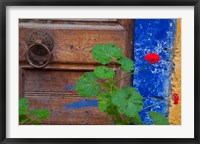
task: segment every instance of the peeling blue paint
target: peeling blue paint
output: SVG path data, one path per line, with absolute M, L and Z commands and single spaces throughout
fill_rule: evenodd
M 98 105 L 98 100 L 90 100 L 85 99 L 69 104 L 66 105 L 66 109 L 75 109 L 87 107 L 97 107 Z
M 156 53 L 160 55 L 161 59 L 158 63 L 150 66 L 144 70 L 134 75 L 134 79 L 133 83 L 135 88 L 139 91 L 144 98 L 144 107 L 148 106 L 155 103 L 160 101 L 152 97 L 158 97 L 163 100 L 168 99 L 170 92 L 171 73 L 173 65 L 172 58 L 172 52 L 174 43 L 176 28 L 176 19 L 139 19 L 135 20 L 134 55 L 134 59 L 135 69 L 139 69 L 148 63 L 144 59 L 145 55 L 149 53 Z M 164 103 L 145 110 L 140 112 L 140 115 L 145 123 L 150 123 L 151 120 L 147 113 L 149 111 L 155 111 L 160 112 L 166 116 L 168 115 L 168 103 Z

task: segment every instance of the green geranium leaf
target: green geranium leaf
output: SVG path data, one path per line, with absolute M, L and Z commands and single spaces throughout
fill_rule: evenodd
M 26 98 L 20 98 L 19 101 L 19 115 L 25 115 L 27 113 L 28 107 L 29 106 L 28 99 Z
M 102 110 L 104 112 L 107 110 L 110 104 L 111 100 L 111 96 L 109 92 L 103 92 L 98 95 L 98 101 L 99 99 L 98 104 L 98 105 L 101 111 Z
M 25 115 L 20 115 L 19 118 L 19 123 L 22 124 L 23 124 L 27 122 L 31 121 L 31 119 Z
M 99 101 L 101 100 L 98 101 L 98 106 L 101 111 L 105 112 L 107 110 L 108 106 L 107 101 L 103 100 Z
M 105 83 L 101 83 L 101 87 L 102 86 L 106 88 L 109 89 L 111 88 L 111 83 L 109 82 L 103 82 Z
M 99 79 L 93 72 L 87 72 L 85 73 L 84 74 L 84 75 L 80 77 L 79 81 L 77 82 L 75 86 L 75 90 L 77 91 L 80 96 L 90 97 L 95 96 L 100 92 L 101 88 L 101 86 L 95 82 Z
M 139 114 L 135 115 L 132 119 L 132 121 L 133 121 L 135 125 L 144 125 L 144 123 L 143 123 Z
M 107 68 L 104 66 L 101 66 L 97 67 L 94 71 L 94 73 L 97 77 L 105 79 L 112 79 L 114 75 L 114 70 L 111 68 Z
M 50 114 L 49 110 L 45 109 L 36 109 L 29 112 L 29 113 L 33 115 L 34 115 L 41 120 L 48 118 L 50 115 Z
M 119 58 L 117 62 L 120 64 L 121 64 L 123 72 L 124 71 L 129 72 L 133 70 L 134 68 L 134 64 L 132 60 L 128 58 L 124 57 L 121 57 L 120 60 Z
M 152 111 L 148 112 L 148 113 L 152 119 L 154 121 L 155 125 L 169 125 L 168 119 L 160 113 Z
M 33 120 L 30 122 L 34 125 L 41 125 L 43 123 L 39 120 Z
M 126 116 L 133 117 L 137 115 L 140 110 L 142 110 L 143 106 L 142 97 L 140 94 L 135 88 L 128 86 L 129 87 L 124 87 L 120 90 L 118 90 L 112 93 L 112 103 L 116 105 L 118 109 L 118 110 L 121 114 L 125 114 Z
M 106 45 L 101 44 L 97 44 L 91 51 L 93 55 L 94 59 L 96 59 L 96 61 L 102 64 L 106 64 L 110 63 L 113 59 L 114 58 L 118 59 L 122 56 L 122 52 L 120 48 L 112 44 L 104 44 Z

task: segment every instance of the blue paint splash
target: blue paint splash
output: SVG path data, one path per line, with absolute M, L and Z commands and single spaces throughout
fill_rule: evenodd
M 78 101 L 74 103 L 68 104 L 66 105 L 66 109 L 75 109 L 89 107 L 97 107 L 98 105 L 98 100 L 90 100 L 85 99 Z
M 74 89 L 74 85 L 67 85 L 69 86 L 65 86 L 64 89 L 66 91 Z

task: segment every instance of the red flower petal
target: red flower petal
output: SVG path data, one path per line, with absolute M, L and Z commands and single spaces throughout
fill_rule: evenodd
M 179 95 L 175 93 L 173 95 L 174 104 L 178 104 L 179 100 Z
M 160 56 L 158 54 L 152 53 L 148 53 L 150 54 L 145 55 L 145 60 L 149 62 L 150 64 L 154 64 L 158 62 L 160 60 Z

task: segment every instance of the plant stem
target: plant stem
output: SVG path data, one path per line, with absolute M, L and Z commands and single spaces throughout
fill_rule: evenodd
M 146 107 L 141 110 L 141 111 L 149 108 L 156 105 L 166 102 L 167 101 L 162 101 L 157 103 L 156 103 Z
M 111 92 L 113 92 L 113 84 L 110 89 Z
M 136 74 L 142 70 L 149 66 L 149 64 L 146 65 L 137 71 L 135 72 L 133 72 L 122 78 L 121 78 L 115 82 L 114 81 L 113 86 L 117 83 L 124 79 L 128 78 L 129 77 L 134 74 Z

